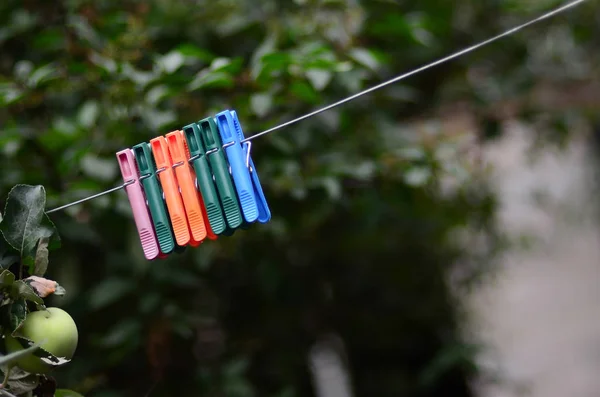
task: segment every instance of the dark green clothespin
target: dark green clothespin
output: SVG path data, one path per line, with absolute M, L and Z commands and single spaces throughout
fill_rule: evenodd
M 174 249 L 176 244 L 162 195 L 163 193 L 156 176 L 156 169 L 149 145 L 145 142 L 134 146 L 133 149 L 145 195 L 159 245 L 162 254 L 170 254 Z
M 212 232 L 218 235 L 225 234 L 227 227 L 218 194 L 215 185 L 212 172 L 206 157 L 205 152 L 200 133 L 200 128 L 195 122 L 182 128 L 190 154 L 190 159 L 196 175 L 197 186 L 202 196 Z
M 229 230 L 223 234 L 228 235 L 232 234 L 236 229 L 242 225 L 243 219 L 236 193 L 229 170 L 229 165 L 223 153 L 221 141 L 216 123 L 212 117 L 209 117 L 201 120 L 197 123 L 199 127 L 201 139 L 205 150 L 205 154 L 210 165 L 219 196 L 221 205 L 224 212 L 227 225 Z

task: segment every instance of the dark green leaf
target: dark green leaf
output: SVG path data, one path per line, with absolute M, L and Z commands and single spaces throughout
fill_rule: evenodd
M 282 52 L 275 53 L 271 53 L 264 55 L 261 59 L 264 65 L 274 69 L 279 69 L 287 67 L 291 63 L 291 58 L 289 54 Z
M 20 257 L 18 252 L 6 242 L 0 233 L 0 268 L 7 269 L 20 261 Z
M 2 326 L 12 334 L 15 330 L 21 326 L 26 317 L 27 311 L 26 301 L 21 298 L 16 300 L 12 303 L 0 307 L 0 318 L 2 322 Z
M 6 355 L 0 357 L 0 366 L 5 366 L 10 364 L 23 357 L 33 353 L 34 355 L 40 349 L 38 344 L 34 344 L 29 341 L 22 346 L 26 347 L 22 350 Z
M 185 56 L 190 57 L 196 58 L 206 62 L 210 62 L 215 57 L 208 50 L 198 47 L 192 44 L 182 44 L 175 48 L 179 52 Z
M 15 275 L 11 272 L 10 271 L 5 269 L 0 274 L 0 287 L 9 287 L 13 285 L 15 280 Z
M 30 352 L 35 356 L 40 358 L 47 364 L 54 366 L 59 366 L 67 363 L 72 360 L 61 357 L 57 357 L 41 347 L 45 343 L 45 339 L 36 344 L 32 341 L 24 337 L 20 336 L 14 336 L 24 349 L 29 349 L 32 347 L 37 347 Z M 0 360 L 0 366 L 2 363 Z
M 36 294 L 32 287 L 23 280 L 19 280 L 14 282 L 13 289 L 13 294 L 17 297 L 21 297 L 25 299 L 33 302 L 39 305 L 44 305 L 44 302 L 42 298 Z
M 34 264 L 35 252 L 39 240 L 43 238 L 49 238 L 48 249 L 56 248 L 61 244 L 58 235 L 54 226 L 44 213 L 44 209 L 46 200 L 44 186 L 16 185 L 9 193 L 5 209 L 3 222 L 0 225 L 0 229 L 6 241 L 14 248 L 18 250 L 24 263 L 30 266 L 30 272 Z
M 32 45 L 41 49 L 59 49 L 63 47 L 66 41 L 65 38 L 60 29 L 53 29 L 49 28 L 51 29 L 46 29 L 43 33 L 36 35 L 32 44 Z
M 319 102 L 320 98 L 319 96 L 311 86 L 305 82 L 301 81 L 297 81 L 292 84 L 290 88 L 292 93 L 299 99 L 308 103 L 315 104 Z

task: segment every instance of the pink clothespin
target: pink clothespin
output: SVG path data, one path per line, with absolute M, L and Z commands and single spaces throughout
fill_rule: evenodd
M 132 210 L 135 224 L 137 228 L 143 251 L 145 256 L 148 260 L 152 260 L 160 256 L 160 251 L 146 202 L 139 179 L 137 168 L 131 149 L 126 149 L 116 153 L 123 180 L 125 184 L 125 188 Z

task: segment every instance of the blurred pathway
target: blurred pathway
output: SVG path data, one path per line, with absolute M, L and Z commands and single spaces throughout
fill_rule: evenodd
M 495 280 L 479 289 L 468 301 L 474 313 L 473 328 L 476 336 L 489 347 L 480 357 L 482 365 L 489 367 L 498 377 L 496 384 L 478 385 L 479 397 L 600 397 L 600 230 L 596 208 L 600 206 L 600 200 L 592 195 L 591 160 L 583 140 L 575 140 L 566 152 L 546 151 L 536 159 L 528 159 L 526 153 L 528 132 L 518 126 L 512 125 L 507 136 L 485 148 L 484 158 L 495 167 L 495 181 L 502 203 L 500 218 L 503 227 L 513 235 L 530 234 L 536 237 L 535 243 L 529 250 L 515 249 L 505 255 L 499 272 Z M 533 198 L 534 191 L 544 198 L 538 205 Z

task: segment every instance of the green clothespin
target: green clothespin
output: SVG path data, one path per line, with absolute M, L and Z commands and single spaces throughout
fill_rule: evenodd
M 217 125 L 212 117 L 208 117 L 198 122 L 202 142 L 206 151 L 205 155 L 208 159 L 216 185 L 220 200 L 225 216 L 228 228 L 228 230 L 222 234 L 231 235 L 236 229 L 242 225 L 243 219 L 236 193 L 229 170 L 229 165 L 224 155 Z
M 218 235 L 225 234 L 227 227 L 220 201 L 218 196 L 210 167 L 205 155 L 205 150 L 201 138 L 199 125 L 192 123 L 182 128 L 190 154 L 190 158 L 196 174 L 197 186 L 202 196 L 212 232 Z
M 163 193 L 156 176 L 156 169 L 149 144 L 147 143 L 140 143 L 132 148 L 136 160 L 140 175 L 141 180 L 157 238 L 161 252 L 164 254 L 170 254 L 175 248 L 175 242 L 169 219 L 162 196 Z

